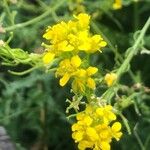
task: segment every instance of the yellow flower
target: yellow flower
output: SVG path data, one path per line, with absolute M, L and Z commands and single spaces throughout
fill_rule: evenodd
M 106 142 L 102 142 L 101 147 L 102 150 L 110 150 L 110 144 L 109 144 Z
M 92 76 L 99 70 L 95 67 L 89 67 L 86 69 L 78 69 L 78 71 L 77 71 L 75 76 L 74 77 L 75 79 L 73 80 L 72 87 L 73 91 L 77 92 L 77 93 L 79 92 L 84 93 L 86 88 L 87 87 L 93 90 L 95 89 L 96 85 L 96 84 L 93 78 L 90 77 Z
M 118 141 L 121 138 L 122 132 L 120 132 L 121 128 L 121 124 L 118 122 L 114 122 L 112 125 L 112 121 L 117 118 L 116 117 L 117 116 L 113 113 L 112 108 L 112 106 L 108 105 L 101 107 L 99 107 L 91 105 L 87 105 L 85 111 L 81 112 L 76 116 L 77 120 L 77 122 L 72 125 L 72 137 L 78 144 L 78 146 L 79 150 L 84 150 L 88 148 L 96 150 L 110 150 L 110 144 L 112 140 L 112 138 L 114 138 Z M 113 114 L 115 117 L 115 118 L 110 117 Z M 104 121 L 107 120 L 107 123 Z
M 122 0 L 115 0 L 115 2 L 113 4 L 113 9 L 121 9 L 122 7 Z
M 57 24 L 52 27 L 48 27 L 48 29 L 47 29 L 45 34 L 43 36 L 45 39 L 50 40 L 52 41 L 49 41 L 53 44 L 64 40 L 66 39 L 66 36 L 68 31 L 68 27 L 66 23 L 62 21 L 61 23 Z
M 98 70 L 98 68 L 94 67 L 90 67 L 85 71 L 87 72 L 87 76 L 91 76 L 95 74 Z
M 81 13 L 77 16 L 73 16 L 78 20 L 78 24 L 81 29 L 89 28 L 90 18 L 90 16 L 89 15 L 84 13 Z
M 70 59 L 66 59 L 60 62 L 59 66 L 56 72 L 56 76 L 61 76 L 62 78 L 60 80 L 60 85 L 63 86 L 68 82 L 71 77 L 75 75 L 78 69 L 78 68 L 81 64 L 81 60 L 79 56 L 76 55 L 74 56 Z
M 87 86 L 92 89 L 95 89 L 95 85 L 96 87 L 95 83 L 94 79 L 93 79 L 89 77 L 88 79 L 87 77 Z
M 80 66 L 81 65 L 81 61 L 80 57 L 76 55 L 77 56 L 74 56 L 71 58 L 71 62 L 72 66 L 76 67 L 76 68 Z
M 118 76 L 114 73 L 108 73 L 106 74 L 104 79 L 107 84 L 109 87 L 113 85 L 112 84 L 116 81 L 117 77 Z
M 84 93 L 85 91 L 85 83 L 82 79 L 78 78 L 75 78 L 72 83 L 72 88 L 75 93 Z
M 96 109 L 96 113 L 100 116 L 105 116 L 103 118 L 104 120 L 102 121 L 106 124 L 109 124 L 111 121 L 116 120 L 116 116 L 112 111 L 112 106 L 108 105 L 107 106 L 98 108 Z
M 122 135 L 121 131 L 120 133 L 121 127 L 121 126 L 120 122 L 116 122 L 112 125 L 111 130 L 112 128 L 113 137 L 118 141 Z
M 80 50 L 83 50 L 88 53 L 93 53 L 97 51 L 100 51 L 101 53 L 101 48 L 105 47 L 107 44 L 100 35 L 94 35 L 94 36 L 87 38 L 79 47 Z

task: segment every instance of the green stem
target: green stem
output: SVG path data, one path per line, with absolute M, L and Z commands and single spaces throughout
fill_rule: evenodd
M 41 66 L 35 66 L 37 67 L 33 67 L 27 70 L 21 72 L 17 72 L 9 70 L 7 71 L 10 73 L 14 75 L 18 75 L 21 76 L 31 72 L 32 71 L 40 67 Z
M 128 125 L 128 120 L 124 117 L 125 116 L 120 113 L 119 115 L 123 121 L 124 124 L 127 130 L 129 135 L 131 134 L 131 130 L 129 124 Z
M 150 136 L 149 134 L 146 140 L 144 145 L 145 149 L 148 149 L 148 147 L 150 143 Z
M 138 125 L 137 123 L 134 129 L 134 134 L 138 142 L 141 149 L 142 150 L 146 150 L 142 141 L 140 138 L 140 137 L 137 132 L 137 125 Z
M 123 64 L 122 64 L 117 72 L 117 75 L 120 77 L 121 74 L 124 73 L 125 69 L 126 71 L 126 65 L 127 67 L 134 55 L 136 55 L 138 53 L 139 49 L 138 47 L 144 37 L 145 34 L 148 29 L 148 28 L 150 25 L 150 17 L 149 17 L 146 23 L 141 31 L 141 32 L 135 43 L 128 54 L 128 55 Z
M 139 50 L 139 48 L 138 47 L 144 36 L 150 25 L 150 16 L 147 21 L 141 31 L 139 36 L 134 44 L 130 49 L 130 51 L 127 56 L 125 60 L 120 67 L 117 72 L 118 80 L 116 81 L 118 81 L 121 75 L 126 71 L 127 67 L 130 63 L 131 60 L 134 56 Z M 114 89 L 114 86 L 113 86 L 107 90 L 102 96 L 102 97 L 108 101 L 110 101 L 112 97 L 113 97 L 115 93 L 113 89 Z
M 29 25 L 33 24 L 40 21 L 44 18 L 48 16 L 50 14 L 55 11 L 62 5 L 63 5 L 66 0 L 61 0 L 60 2 L 56 3 L 56 5 L 52 8 L 46 11 L 46 12 L 39 16 L 34 18 L 33 19 L 26 22 L 21 23 L 13 25 L 14 26 L 6 27 L 5 30 L 7 31 L 16 30 L 14 29 L 22 28 Z
M 7 1 L 8 0 L 3 0 L 3 3 L 9 18 L 9 20 L 12 26 L 13 24 L 14 26 L 14 22 L 12 13 L 9 8 Z

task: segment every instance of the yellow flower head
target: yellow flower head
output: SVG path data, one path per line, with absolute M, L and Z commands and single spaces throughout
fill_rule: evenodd
M 84 93 L 86 88 L 87 87 L 94 90 L 96 85 L 94 79 L 90 76 L 92 76 L 99 70 L 95 67 L 91 67 L 91 66 L 86 69 L 81 68 L 81 64 L 82 62 L 79 56 L 77 55 L 76 55 L 69 59 L 65 59 L 61 61 L 58 68 L 57 69 L 56 73 L 56 77 L 59 76 L 61 77 L 59 82 L 61 86 L 63 86 L 68 82 L 70 78 L 73 78 L 72 87 L 73 91 L 78 93 Z
M 105 79 L 105 81 L 109 87 L 116 81 L 117 77 L 118 76 L 114 73 L 107 73 L 105 76 L 104 81 Z
M 96 150 L 110 150 L 110 143 L 112 140 L 112 138 L 116 138 L 114 139 L 118 140 L 121 138 L 122 134 L 122 132 L 120 132 L 121 128 L 121 124 L 118 122 L 114 122 L 112 125 L 112 120 L 113 122 L 116 118 L 116 115 L 113 113 L 112 108 L 113 110 L 112 106 L 108 105 L 101 107 L 87 105 L 85 111 L 81 112 L 76 116 L 77 120 L 77 122 L 72 125 L 72 137 L 78 144 L 78 146 L 79 150 L 85 150 L 86 148 L 90 148 Z
M 92 76 L 97 73 L 98 69 L 95 67 L 90 67 L 92 66 L 88 67 L 87 69 L 78 69 L 78 71 L 76 73 L 75 79 L 73 81 L 72 86 L 73 92 L 74 90 L 77 94 L 78 92 L 80 93 L 84 93 L 86 88 L 87 87 L 93 90 L 95 89 L 96 85 L 95 81 L 94 80 L 91 76 Z
M 51 27 L 48 27 L 45 34 L 43 36 L 49 43 L 47 50 L 48 52 L 53 53 L 57 58 L 57 56 L 61 56 L 63 53 L 70 52 L 76 52 L 76 55 L 79 51 L 83 51 L 87 53 L 92 53 L 99 50 L 100 51 L 102 50 L 100 49 L 106 46 L 106 43 L 100 35 L 91 35 L 90 30 L 90 25 L 89 27 L 90 21 L 90 17 L 88 14 L 84 13 L 80 13 L 79 15 L 74 15 L 74 19 L 67 22 L 65 22 L 63 21 Z
M 76 55 L 74 56 L 70 59 L 66 59 L 61 61 L 58 68 L 56 72 L 56 76 L 61 76 L 62 78 L 60 80 L 60 85 L 63 86 L 67 83 L 70 78 L 75 75 L 78 69 L 78 68 L 81 64 L 81 60 L 79 56 Z
M 89 27 L 90 20 L 90 16 L 88 14 L 84 13 L 81 13 L 77 16 L 73 16 L 78 20 L 78 24 L 79 28 L 84 29 L 88 29 Z
M 100 35 L 93 35 L 95 36 L 91 36 L 91 37 L 86 39 L 83 43 L 84 44 L 80 45 L 79 49 L 82 50 L 83 50 L 88 53 L 93 53 L 97 51 L 101 51 L 100 52 L 102 51 L 101 48 L 105 47 L 107 44 Z

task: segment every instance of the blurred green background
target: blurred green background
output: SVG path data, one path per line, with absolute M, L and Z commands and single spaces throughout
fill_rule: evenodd
M 79 5 L 76 0 L 0 0 L 0 40 L 7 41 L 13 31 L 13 37 L 9 43 L 10 47 L 15 48 L 17 47 L 29 52 L 41 53 L 44 51 L 41 45 L 44 41 L 42 36 L 48 26 L 53 25 L 62 20 L 66 21 L 72 18 L 72 14 L 80 12 L 83 9 L 92 16 L 91 31 L 94 33 L 101 34 L 109 42 L 108 47 L 104 49 L 102 54 L 97 53 L 92 56 L 92 64 L 98 66 L 103 74 L 118 67 L 122 62 L 117 60 L 120 55 L 124 61 L 126 49 L 133 45 L 134 40 L 133 36 L 135 32 L 141 29 L 150 15 L 150 0 L 140 0 L 136 2 L 133 0 L 124 0 L 122 8 L 117 10 L 112 9 L 113 0 L 83 0 Z M 67 98 L 71 98 L 70 87 L 61 88 L 55 78 L 53 73 L 46 74 L 41 70 L 37 70 L 26 75 L 22 76 L 17 76 L 7 73 L 8 70 L 22 71 L 30 67 L 28 66 L 19 65 L 14 67 L 0 65 L 0 125 L 4 126 L 18 150 L 73 150 L 78 149 L 71 137 L 71 126 L 72 120 L 66 120 L 65 108 L 69 105 L 65 102 Z M 125 150 L 129 149 L 136 150 L 150 150 L 150 144 L 150 75 L 150 50 L 150 29 L 143 40 L 144 44 L 141 48 L 140 53 L 134 57 L 130 65 L 130 70 L 123 75 L 120 82 L 126 90 L 122 90 L 117 94 L 129 96 L 134 92 L 140 93 L 137 97 L 133 99 L 134 104 L 127 108 L 123 112 L 125 117 L 128 119 L 132 134 L 128 134 L 126 129 L 123 124 L 123 136 L 119 142 L 113 141 L 112 144 L 112 150 Z M 99 85 L 97 89 L 97 94 L 100 95 L 102 91 L 106 88 Z M 20 27 L 15 24 L 23 23 Z

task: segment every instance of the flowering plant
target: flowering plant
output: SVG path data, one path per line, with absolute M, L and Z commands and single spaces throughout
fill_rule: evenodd
M 131 0 L 129 2 L 122 0 L 96 1 L 91 6 L 91 1 L 83 0 L 71 0 L 67 1 L 63 0 L 50 10 L 43 1 L 34 2 L 29 8 L 28 3 L 22 2 L 4 0 L 2 4 L 6 10 L 1 17 L 0 20 L 4 20 L 4 24 L 0 26 L 0 33 L 6 36 L 0 40 L 0 52 L 1 64 L 10 74 L 6 76 L 17 75 L 17 81 L 13 82 L 5 82 L 5 76 L 0 79 L 5 87 L 2 91 L 2 99 L 7 100 L 0 104 L 2 109 L 0 116 L 4 121 L 4 126 L 9 126 L 11 121 L 15 124 L 12 120 L 17 116 L 20 120 L 23 114 L 23 120 L 29 120 L 26 127 L 26 121 L 19 131 L 36 130 L 38 140 L 30 145 L 29 142 L 22 144 L 33 149 L 40 149 L 47 150 L 50 146 L 49 142 L 52 137 L 58 137 L 58 134 L 51 137 L 49 131 L 56 130 L 56 126 L 58 115 L 70 124 L 69 128 L 71 132 L 72 139 L 79 150 L 93 149 L 94 150 L 110 150 L 114 143 L 121 143 L 124 139 L 127 133 L 131 135 L 132 131 L 132 125 L 128 120 L 129 116 L 125 117 L 126 109 L 133 105 L 138 115 L 140 115 L 139 109 L 148 111 L 148 106 L 144 103 L 139 103 L 139 98 L 145 100 L 148 96 L 149 88 L 137 82 L 138 78 L 133 72 L 130 66 L 133 58 L 142 49 L 142 53 L 149 53 L 147 49 L 144 47 L 147 42 L 146 32 L 150 25 L 150 19 L 148 19 L 141 30 L 134 33 L 133 38 L 129 40 L 131 43 L 125 54 L 120 53 L 119 45 L 115 47 L 104 33 L 106 32 L 110 37 L 113 35 L 114 39 L 110 38 L 111 40 L 118 39 L 117 43 L 125 45 L 129 43 L 124 39 L 123 35 L 111 30 L 111 26 L 103 26 L 105 19 L 102 19 L 102 23 L 99 22 L 103 16 L 115 23 L 118 29 L 122 32 L 123 28 L 119 21 L 109 13 L 114 11 L 114 15 L 131 5 L 135 5 L 134 11 L 136 12 L 138 3 Z M 15 35 L 15 30 L 22 30 L 21 34 L 28 33 L 29 38 L 26 39 L 32 48 L 32 43 L 35 39 L 32 42 L 32 30 L 43 35 L 43 39 L 37 39 L 38 45 L 42 45 L 33 52 L 26 51 L 20 48 L 10 48 L 17 46 L 12 45 Z M 33 10 L 36 5 L 40 6 L 46 10 L 43 14 L 27 22 L 15 24 L 15 13 L 8 8 L 10 4 Z M 47 19 L 41 21 L 50 14 L 50 12 L 54 21 L 49 23 L 46 31 L 39 25 L 38 32 L 35 25 L 30 31 L 30 25 L 41 22 L 44 27 Z M 66 101 L 66 113 L 59 108 L 64 105 L 64 100 L 59 106 L 57 103 L 57 97 L 54 101 L 55 97 L 59 96 L 59 100 L 65 97 Z M 129 74 L 129 81 L 136 83 L 133 86 L 122 83 L 125 73 Z M 60 11 L 56 14 L 56 10 L 60 7 L 64 8 L 64 3 L 67 10 L 62 18 Z M 142 149 L 144 144 L 143 144 L 136 131 L 133 131 Z M 138 25 L 138 16 L 135 15 L 135 24 L 134 28 L 136 32 Z M 109 54 L 112 49 L 113 53 L 113 60 L 109 60 Z M 57 3 L 52 0 L 51 5 Z M 21 144 L 15 146 L 19 147 L 23 148 Z M 6 20 L 4 19 L 7 13 L 8 17 Z M 7 35 L 9 31 L 14 31 L 9 33 L 9 39 Z M 24 27 L 29 27 L 25 32 Z M 52 93 L 53 87 L 56 93 Z M 69 13 L 74 14 L 69 17 Z M 7 27 L 7 23 L 12 24 Z M 18 32 L 16 36 L 21 36 Z M 6 115 L 6 119 L 1 117 Z M 15 68 L 13 71 L 12 66 Z M 11 134 L 13 135 L 13 129 Z M 146 141 L 149 140 L 149 136 Z

